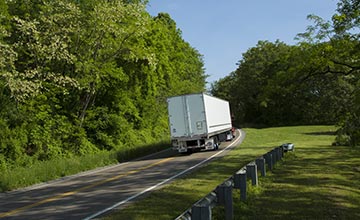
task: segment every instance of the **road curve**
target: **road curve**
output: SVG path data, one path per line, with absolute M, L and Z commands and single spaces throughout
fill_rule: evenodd
M 190 155 L 182 156 L 171 150 L 168 150 L 132 161 L 87 172 L 32 187 L 5 193 L 0 193 L 0 219 L 69 219 L 91 219 L 99 216 L 114 208 L 133 200 L 142 195 L 161 186 L 182 175 L 195 169 L 201 165 L 215 159 L 223 156 L 230 150 L 241 143 L 245 137 L 245 133 L 241 130 L 237 130 L 236 138 L 231 142 L 222 143 L 218 151 L 210 151 L 195 153 Z

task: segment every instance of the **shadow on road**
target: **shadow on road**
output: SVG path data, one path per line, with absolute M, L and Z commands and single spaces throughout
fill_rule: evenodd
M 174 150 L 170 147 L 166 149 L 161 151 L 131 160 L 132 161 L 140 161 L 147 160 L 162 159 L 172 157 L 185 157 L 190 156 L 194 154 L 199 154 L 203 153 L 216 152 L 221 150 L 225 148 L 237 140 L 235 137 L 232 141 L 222 142 L 218 150 L 203 150 L 199 151 L 197 150 L 192 152 L 184 153 L 180 153 Z M 121 160 L 121 155 L 120 153 L 117 157 L 117 158 L 119 162 L 126 162 Z M 236 137 L 240 136 L 240 131 L 237 131 Z M 165 143 L 163 143 L 156 144 L 160 146 L 164 144 Z M 165 142 L 166 146 L 169 146 L 169 144 Z M 149 147 L 150 146 L 145 146 L 144 149 Z M 232 149 L 228 149 L 226 150 L 230 150 Z

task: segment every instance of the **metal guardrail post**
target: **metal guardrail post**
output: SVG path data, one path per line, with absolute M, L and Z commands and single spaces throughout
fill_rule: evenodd
M 192 207 L 188 209 L 176 218 L 175 220 L 181 220 L 202 219 L 200 220 L 207 219 L 211 219 L 211 210 L 217 203 L 217 197 L 216 193 L 213 191 L 195 203 Z
M 222 184 L 218 186 L 217 186 L 216 190 L 217 194 L 218 204 L 223 205 L 225 208 L 225 219 L 228 220 L 232 220 L 233 218 L 233 206 L 232 189 L 233 189 L 231 181 L 227 181 Z
M 257 167 L 256 163 L 254 162 L 252 162 L 247 165 L 246 166 L 247 173 L 249 173 L 249 175 L 252 181 L 252 185 L 255 186 L 259 185 L 258 184 Z
M 277 163 L 279 159 L 278 154 L 277 148 L 274 148 L 273 151 L 275 155 L 275 159 L 276 157 L 275 163 Z
M 211 210 L 217 203 L 217 196 L 215 192 L 213 191 L 200 200 L 191 207 L 191 218 L 188 219 L 197 220 L 211 220 L 212 216 L 212 212 Z M 185 217 L 186 213 L 186 212 L 181 215 Z
M 211 211 L 211 207 L 208 205 L 198 204 L 196 204 L 192 206 L 191 210 L 192 216 L 191 215 L 191 220 L 211 220 L 212 218 Z
M 271 150 L 272 158 L 272 165 L 274 166 L 275 165 L 277 161 L 277 157 L 276 150 L 274 149 Z
M 277 149 L 277 151 L 279 159 L 280 161 L 282 159 L 281 148 L 279 147 L 275 148 Z
M 261 157 L 250 163 L 241 169 L 233 175 L 233 178 L 230 178 L 216 188 L 216 190 L 211 192 L 206 196 L 197 202 L 189 209 L 184 212 L 174 220 L 209 220 L 212 218 L 212 214 L 211 209 L 216 205 L 221 205 L 225 206 L 225 219 L 228 220 L 233 219 L 233 204 L 232 191 L 233 187 L 236 189 L 240 189 L 240 201 L 246 201 L 247 193 L 247 174 L 252 180 L 252 185 L 258 185 L 257 166 L 261 171 L 262 176 L 266 176 L 266 169 L 265 165 L 266 163 L 270 171 L 274 168 L 274 164 L 284 156 L 284 151 L 282 147 L 277 147 L 265 154 Z
M 273 160 L 271 152 L 269 152 L 265 154 L 264 157 L 268 166 L 269 170 L 272 170 L 273 168 L 273 164 L 272 160 Z
M 241 201 L 245 201 L 246 200 L 247 190 L 247 180 L 246 171 L 242 170 L 237 174 L 239 174 L 240 182 L 240 199 Z
M 234 188 L 236 189 L 240 189 L 240 200 L 242 201 L 246 201 L 247 182 L 247 176 L 245 168 L 242 168 L 242 169 L 235 173 L 233 177 L 234 184 Z
M 283 147 L 279 146 L 281 147 L 278 147 L 280 156 L 280 159 L 282 159 L 284 155 Z
M 278 147 L 280 148 L 281 154 L 281 158 L 285 157 L 284 156 L 284 150 L 282 146 Z
M 259 158 L 255 160 L 257 161 L 255 161 L 257 166 L 260 170 L 261 172 L 261 176 L 265 177 L 266 175 L 265 161 L 266 160 L 262 157 Z

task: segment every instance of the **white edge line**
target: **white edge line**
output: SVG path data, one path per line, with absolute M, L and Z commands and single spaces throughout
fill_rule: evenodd
M 223 152 L 230 147 L 232 147 L 238 140 L 241 136 L 241 131 L 240 134 L 235 141 L 228 146 L 222 150 L 213 155 L 205 160 L 204 160 L 185 170 L 167 179 L 163 180 L 163 181 L 140 192 L 130 197 L 111 206 L 88 217 L 87 217 L 82 220 L 90 220 L 111 210 L 128 202 L 162 185 L 170 181 L 199 166 L 215 157 Z

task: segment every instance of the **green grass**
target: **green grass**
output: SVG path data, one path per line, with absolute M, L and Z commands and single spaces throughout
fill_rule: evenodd
M 87 155 L 75 157 L 54 159 L 47 161 L 39 161 L 32 163 L 25 167 L 17 166 L 6 169 L 0 170 L 0 192 L 12 190 L 52 180 L 85 171 L 130 160 L 171 147 L 167 140 L 157 144 L 145 145 L 122 149 L 115 152 L 109 152 L 105 151 L 92 155 Z
M 299 140 L 298 145 L 295 152 L 288 153 L 284 159 L 268 177 L 264 178 L 260 178 L 260 186 L 262 193 L 253 196 L 249 201 L 242 203 L 236 200 L 236 219 L 360 219 L 360 149 L 352 148 L 341 146 L 331 146 L 326 143 L 327 138 L 331 140 L 332 136 L 327 135 L 327 133 L 314 133 L 312 134 L 307 134 L 308 139 Z
M 109 215 L 104 219 L 172 219 L 176 217 L 242 167 L 259 156 L 264 154 L 274 147 L 286 142 L 291 142 L 295 144 L 295 152 L 289 152 L 281 162 L 276 165 L 273 172 L 268 172 L 265 178 L 259 176 L 259 187 L 249 187 L 248 198 L 246 202 L 239 202 L 239 191 L 233 190 L 235 219 L 359 219 L 360 201 L 360 156 L 360 149 L 354 149 L 339 146 L 335 147 L 331 145 L 335 138 L 332 134 L 336 128 L 331 126 L 302 126 L 300 127 L 287 127 L 263 129 L 245 129 L 247 134 L 245 142 L 223 158 L 213 162 L 206 166 L 150 194 L 145 198 Z M 223 219 L 222 207 L 213 208 L 213 219 Z
M 79 172 L 93 169 L 97 167 L 105 166 L 111 164 L 116 163 L 115 157 L 108 152 L 104 152 L 94 155 L 88 155 L 79 157 L 54 159 L 49 161 L 41 161 L 30 164 L 26 167 L 13 167 L 10 169 L 2 170 L 0 177 L 0 191 L 6 191 L 23 187 L 29 186 L 35 184 L 44 182 L 66 176 L 78 173 Z

